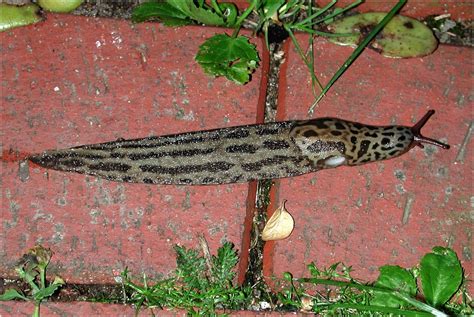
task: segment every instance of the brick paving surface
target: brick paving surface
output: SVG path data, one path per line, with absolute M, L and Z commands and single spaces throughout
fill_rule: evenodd
M 265 78 L 258 69 L 249 85 L 241 86 L 205 76 L 193 58 L 201 41 L 221 30 L 213 28 L 191 27 L 172 29 L 150 23 L 135 25 L 122 21 L 48 14 L 46 21 L 36 25 L 1 33 L 2 87 L 2 123 L 0 127 L 2 158 L 1 193 L 0 276 L 13 277 L 16 260 L 35 243 L 41 243 L 55 252 L 50 268 L 51 274 L 59 274 L 69 283 L 113 283 L 114 274 L 128 267 L 130 271 L 155 276 L 172 271 L 175 266 L 173 244 L 196 247 L 198 234 L 205 234 L 213 253 L 224 239 L 232 241 L 240 250 L 244 264 L 247 260 L 247 249 L 255 185 L 239 184 L 212 186 L 164 186 L 116 183 L 78 174 L 57 172 L 30 165 L 28 179 L 19 176 L 19 161 L 27 155 L 45 150 L 109 141 L 121 138 L 134 138 L 254 123 L 261 119 Z M 472 140 L 464 141 L 472 122 L 472 49 L 441 46 L 434 54 L 423 58 L 400 60 L 386 59 L 371 51 L 364 53 L 334 87 L 317 108 L 314 117 L 332 116 L 364 123 L 382 125 L 392 124 L 413 125 L 429 108 L 437 111 L 424 128 L 422 134 L 450 143 L 451 149 L 447 151 L 430 146 L 414 149 L 398 159 L 352 168 L 344 167 L 275 182 L 271 198 L 274 208 L 284 199 L 297 224 L 289 239 L 266 244 L 264 251 L 264 275 L 271 276 L 290 270 L 296 276 L 305 274 L 305 265 L 312 261 L 322 266 L 341 261 L 353 266 L 358 277 L 376 279 L 378 266 L 385 264 L 413 265 L 435 245 L 450 246 L 458 253 L 467 274 L 472 274 Z M 286 57 L 281 73 L 278 120 L 307 119 L 306 111 L 312 100 L 307 72 L 291 45 L 285 45 Z M 47 303 L 43 315 L 131 315 L 134 311 L 121 305 L 78 303 Z M 317 39 L 315 43 L 316 73 L 326 82 L 352 51 Z M 1 315 L 26 315 L 33 310 L 28 303 L 0 303 Z M 470 3 L 443 1 L 443 10 L 449 10 L 456 17 L 469 17 Z M 417 3 L 406 9 L 409 15 L 422 15 L 436 12 L 432 5 Z M 258 41 L 253 41 L 262 55 L 264 46 Z M 308 39 L 303 36 L 297 36 L 302 43 Z

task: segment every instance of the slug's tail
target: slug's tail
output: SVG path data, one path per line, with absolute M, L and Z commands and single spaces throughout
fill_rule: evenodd
M 424 148 L 423 142 L 424 143 L 434 145 L 440 147 L 444 149 L 448 149 L 451 147 L 450 146 L 434 139 L 429 138 L 422 135 L 421 133 L 421 129 L 435 112 L 434 110 L 429 110 L 411 129 L 412 132 L 414 137 L 414 146 L 418 146 L 422 148 Z

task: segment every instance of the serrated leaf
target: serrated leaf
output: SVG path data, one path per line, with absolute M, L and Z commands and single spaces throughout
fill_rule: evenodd
M 229 242 L 225 242 L 217 251 L 217 256 L 212 256 L 213 262 L 212 274 L 214 278 L 216 283 L 221 284 L 225 286 L 232 282 L 233 277 L 234 279 L 235 273 L 233 270 L 236 265 L 238 261 L 238 257 L 237 252 L 233 249 L 233 244 Z
M 417 288 L 415 278 L 411 272 L 399 266 L 393 266 L 387 265 L 379 268 L 380 274 L 374 286 L 395 290 L 406 294 L 412 297 L 416 296 Z M 404 301 L 392 295 L 380 292 L 374 292 L 374 296 L 371 302 L 371 305 L 395 307 L 397 308 L 404 304 Z
M 368 46 L 385 56 L 403 58 L 424 56 L 432 53 L 437 48 L 437 41 L 432 32 L 426 25 L 414 19 L 407 17 L 398 15 L 393 17 L 377 36 Z M 360 14 L 344 18 L 328 25 L 328 29 L 334 33 L 351 33 L 356 34 L 352 36 L 330 37 L 329 40 L 337 44 L 346 45 L 357 46 L 378 23 L 385 17 L 386 13 L 377 12 Z
M 225 76 L 229 79 L 239 84 L 246 84 L 250 79 L 250 74 L 255 70 L 258 65 L 259 59 L 255 46 L 248 42 L 248 38 L 241 36 L 234 38 L 224 34 L 218 34 L 205 41 L 200 47 L 195 59 L 201 66 L 206 73 L 212 76 Z
M 449 248 L 439 247 L 433 247 L 433 252 L 425 255 L 420 262 L 420 274 L 423 293 L 427 302 L 436 307 L 442 306 L 444 304 L 456 293 L 460 286 L 463 278 L 462 268 L 455 252 Z
M 28 300 L 27 298 L 20 293 L 15 289 L 7 289 L 4 294 L 0 294 L 0 301 L 7 301 L 15 299 L 19 299 Z

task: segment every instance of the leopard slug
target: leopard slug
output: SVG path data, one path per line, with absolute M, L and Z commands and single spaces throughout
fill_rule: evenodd
M 422 136 L 420 130 L 435 111 L 430 109 L 421 120 L 412 127 L 400 126 L 373 126 L 332 118 L 321 118 L 304 121 L 291 121 L 241 126 L 130 140 L 120 140 L 104 143 L 80 146 L 67 149 L 52 150 L 28 157 L 30 161 L 46 168 L 92 175 L 114 181 L 159 184 L 180 184 L 191 185 L 237 183 L 259 180 L 289 177 L 343 165 L 352 166 L 393 158 L 401 155 L 415 146 L 423 147 L 423 142 L 446 149 L 450 146 L 438 141 Z

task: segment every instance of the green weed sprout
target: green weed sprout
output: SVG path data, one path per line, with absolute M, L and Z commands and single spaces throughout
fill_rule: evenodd
M 19 299 L 27 301 L 33 301 L 35 306 L 33 316 L 39 316 L 41 302 L 54 294 L 61 286 L 65 284 L 64 280 L 59 277 L 55 277 L 52 283 L 48 283 L 46 279 L 46 270 L 53 253 L 50 249 L 45 248 L 40 245 L 38 245 L 30 249 L 23 255 L 15 269 L 19 277 L 27 283 L 30 288 L 30 290 L 24 292 L 20 290 L 12 289 L 8 289 L 5 293 L 0 295 L 0 301 Z

